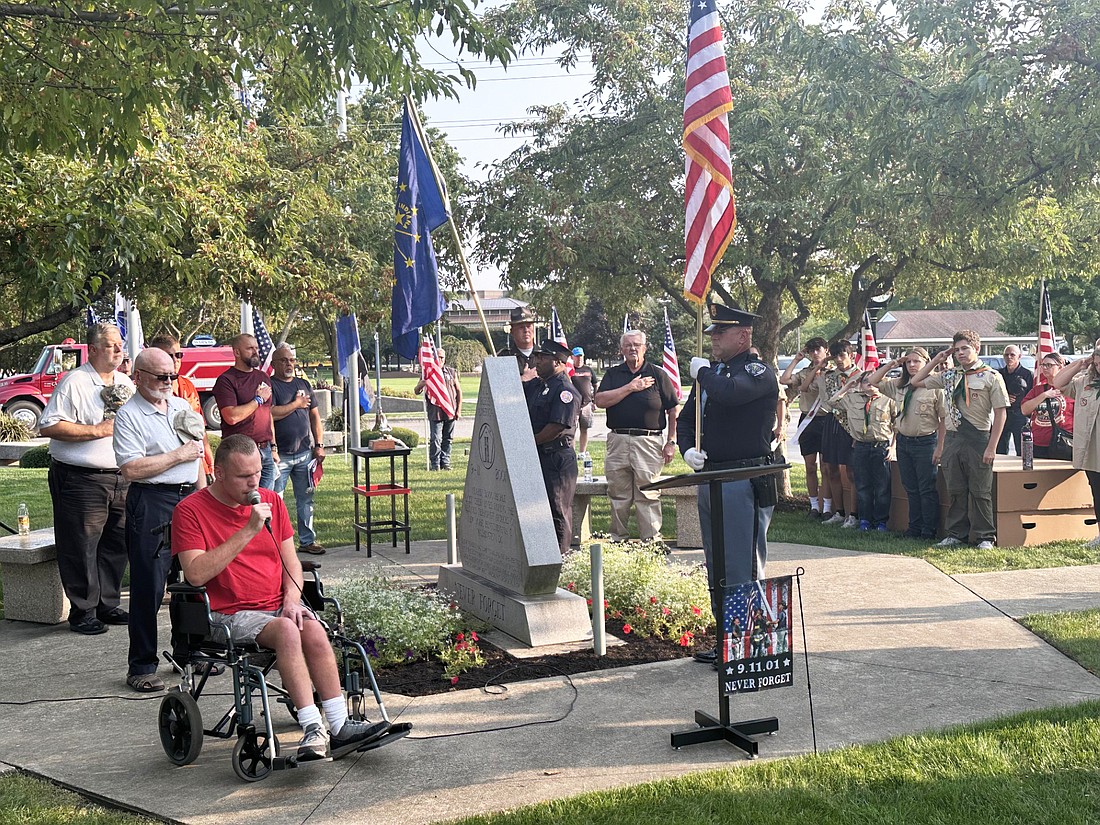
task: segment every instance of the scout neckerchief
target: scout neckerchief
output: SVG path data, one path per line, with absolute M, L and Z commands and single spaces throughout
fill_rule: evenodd
M 902 403 L 901 413 L 900 417 L 904 417 L 907 413 L 909 408 L 910 402 L 914 393 L 914 388 L 910 382 L 906 386 L 905 392 Z
M 967 377 L 971 375 L 980 373 L 990 369 L 986 364 L 980 362 L 977 366 L 970 368 L 964 368 L 960 378 L 954 387 L 951 394 L 952 400 L 957 407 L 960 399 L 964 400 L 966 406 L 970 407 L 970 395 Z
M 865 435 L 869 429 L 870 421 L 870 414 L 873 401 L 879 396 L 875 393 L 866 395 L 867 400 L 864 406 L 864 427 L 863 431 Z

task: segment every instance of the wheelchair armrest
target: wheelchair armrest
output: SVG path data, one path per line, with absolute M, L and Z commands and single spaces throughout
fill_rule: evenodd
M 195 586 L 191 585 L 185 581 L 174 583 L 167 585 L 167 592 L 174 594 L 201 594 L 206 592 L 205 586 Z

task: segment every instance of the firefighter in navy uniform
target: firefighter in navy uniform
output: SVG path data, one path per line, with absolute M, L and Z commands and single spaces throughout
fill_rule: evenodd
M 544 482 L 547 492 L 554 525 L 562 554 L 568 551 L 572 537 L 572 505 L 578 477 L 576 454 L 573 447 L 581 403 L 580 394 L 569 380 L 565 369 L 572 352 L 556 341 L 546 341 L 531 354 L 538 377 L 523 384 Z
M 536 350 L 534 340 L 536 315 L 529 306 L 515 307 L 510 314 L 510 341 L 509 346 L 497 352 L 498 357 L 512 356 L 516 358 L 522 382 L 525 385 L 536 378 L 534 359 Z
M 771 447 L 779 392 L 777 374 L 750 351 L 754 314 L 716 304 L 710 306 L 711 324 L 704 330 L 710 336 L 714 362 L 698 357 L 692 359 L 690 371 L 695 383 L 677 423 L 677 441 L 689 466 L 698 472 L 773 464 Z M 712 557 L 710 485 L 698 486 L 698 504 L 714 617 L 721 628 L 722 588 L 763 577 L 767 551 L 766 536 L 778 492 L 774 474 L 748 480 L 728 482 L 722 485 L 725 582 L 714 581 Z M 695 394 L 702 390 L 702 433 L 700 449 L 696 449 Z M 696 660 L 717 665 L 717 649 L 696 653 Z

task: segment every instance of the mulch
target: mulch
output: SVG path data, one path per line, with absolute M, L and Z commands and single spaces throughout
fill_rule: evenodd
M 624 641 L 623 645 L 608 646 L 606 656 L 599 657 L 590 649 L 574 652 L 520 659 L 482 640 L 480 644 L 486 664 L 463 672 L 456 683 L 443 676 L 443 665 L 436 661 L 417 661 L 402 665 L 376 668 L 375 673 L 381 690 L 407 696 L 428 696 L 463 689 L 484 687 L 489 684 L 505 684 L 541 678 L 577 674 L 689 657 L 693 651 L 674 642 L 655 638 L 643 638 L 634 633 L 623 633 L 620 625 L 607 627 L 607 633 Z M 696 639 L 696 647 L 709 648 L 714 644 L 708 636 Z

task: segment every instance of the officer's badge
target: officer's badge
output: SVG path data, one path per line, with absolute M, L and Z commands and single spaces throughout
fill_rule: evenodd
M 549 390 L 549 387 L 545 387 L 543 391 L 542 391 L 540 395 L 544 396 L 548 394 Z
M 566 390 L 562 390 L 559 397 L 562 403 L 571 403 L 574 397 L 572 392 Z
M 745 370 L 754 378 L 758 378 L 764 374 L 767 370 L 767 366 L 759 361 L 750 361 L 745 366 Z

